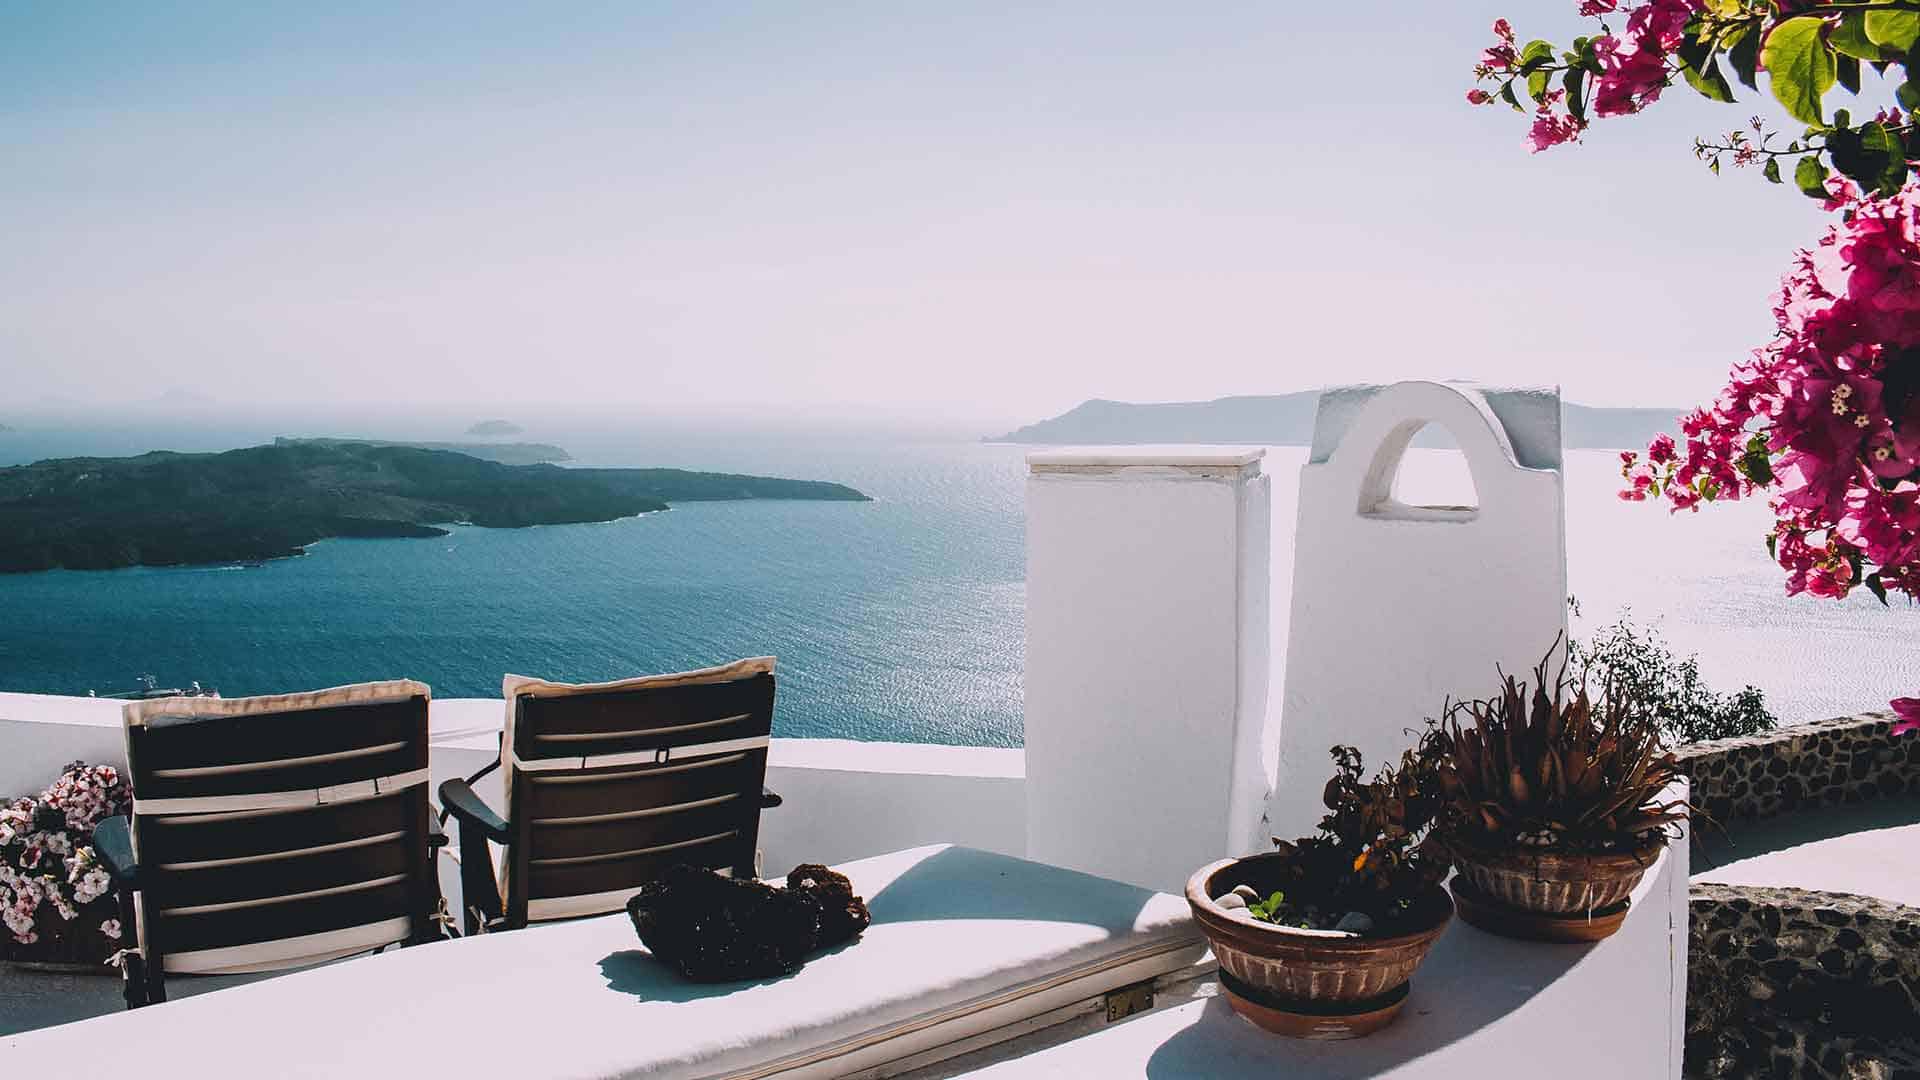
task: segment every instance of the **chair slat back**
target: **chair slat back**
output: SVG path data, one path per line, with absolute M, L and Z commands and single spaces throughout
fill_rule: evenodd
M 680 861 L 745 874 L 753 873 L 775 691 L 771 660 L 745 662 L 701 672 L 575 689 L 538 683 L 530 692 L 517 692 L 509 682 L 509 816 L 514 835 L 505 872 L 507 915 L 512 925 L 619 910 L 634 892 Z
M 148 962 L 167 972 L 263 971 L 308 964 L 428 935 L 437 895 L 428 845 L 428 689 L 419 683 L 393 682 L 266 698 L 217 699 L 185 698 L 131 703 L 126 710 L 127 751 L 134 797 L 133 842 L 143 875 L 138 910 L 140 943 Z

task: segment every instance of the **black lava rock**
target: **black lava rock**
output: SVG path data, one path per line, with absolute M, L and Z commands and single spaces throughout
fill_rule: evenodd
M 682 864 L 673 867 L 630 899 L 626 908 L 642 942 L 654 956 L 696 982 L 726 982 L 782 976 L 799 968 L 812 953 L 858 936 L 870 923 L 870 914 L 846 877 L 817 864 L 797 867 L 784 889 L 756 881 L 732 879 L 708 869 Z
M 871 924 L 871 915 L 862 898 L 854 894 L 851 881 L 844 875 L 818 864 L 802 864 L 789 873 L 786 884 L 789 890 L 814 897 L 821 904 L 820 948 L 829 948 L 859 936 Z

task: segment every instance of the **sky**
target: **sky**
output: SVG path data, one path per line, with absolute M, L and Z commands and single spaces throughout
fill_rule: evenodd
M 123 405 L 161 398 L 252 409 L 319 402 L 456 405 L 510 416 L 515 406 L 1026 423 L 1094 397 L 1151 402 L 1286 392 L 1330 383 L 1438 377 L 1563 387 L 1570 400 L 1683 406 L 1713 394 L 1728 367 L 1771 334 L 1770 296 L 1792 252 L 1820 233 L 1818 206 L 1747 171 L 1714 177 L 1691 157 L 1691 138 L 1739 126 L 1771 102 L 1713 105 L 1678 87 L 1649 114 L 1597 124 L 1584 145 L 1529 156 L 1521 116 L 1463 102 L 1494 16 L 1561 42 L 1583 31 L 1572 0 L 1360 0 L 1318 4 L 594 4 L 12 4 L 0 10 L 0 415 L 50 405 Z

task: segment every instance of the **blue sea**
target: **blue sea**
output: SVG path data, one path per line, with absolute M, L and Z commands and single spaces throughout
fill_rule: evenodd
M 692 504 L 609 524 L 505 530 L 459 527 L 441 540 L 323 540 L 303 556 L 259 565 L 0 575 L 0 690 L 74 694 L 130 689 L 142 673 L 174 686 L 196 679 L 232 697 L 405 676 L 428 682 L 438 697 L 495 696 L 508 671 L 578 682 L 694 667 L 747 655 L 777 654 L 781 675 L 778 735 L 1006 746 L 1022 743 L 1024 451 L 951 434 L 757 428 L 750 424 L 528 424 L 525 439 L 560 443 L 583 464 L 669 466 L 841 481 L 872 495 L 873 503 L 751 502 Z M 1707 680 L 1724 689 L 1756 683 L 1786 721 L 1883 706 L 1892 695 L 1920 692 L 1920 609 L 1858 597 L 1842 605 L 1786 596 L 1758 541 L 1767 520 L 1763 505 L 1728 506 L 1681 517 L 1615 500 L 1615 455 L 1574 451 L 1568 463 L 1570 583 L 1582 606 L 1576 634 L 1627 612 L 1699 658 Z M 0 438 L 0 465 L 53 456 L 233 448 L 288 433 L 455 439 L 459 430 L 388 417 L 377 423 L 308 418 L 162 426 L 39 423 Z M 1273 448 L 1266 466 L 1274 478 L 1276 650 L 1283 654 L 1299 448 Z M 1446 492 L 1464 482 L 1456 454 L 1414 451 L 1406 475 Z

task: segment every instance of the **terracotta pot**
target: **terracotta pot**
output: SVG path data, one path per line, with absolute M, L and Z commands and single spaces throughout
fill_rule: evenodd
M 1451 835 L 1444 840 L 1461 878 L 1465 879 L 1479 899 L 1522 912 L 1586 919 L 1595 914 L 1622 907 L 1666 844 L 1664 837 L 1629 851 L 1586 855 L 1558 853 L 1546 850 L 1526 848 L 1494 849 Z
M 1185 890 L 1193 915 L 1210 942 L 1222 973 L 1222 983 L 1236 1011 L 1264 1028 L 1294 1037 L 1333 1039 L 1356 1037 L 1390 1024 L 1405 999 L 1407 984 L 1453 916 L 1453 902 L 1438 885 L 1416 900 L 1403 932 L 1388 937 L 1357 937 L 1283 927 L 1234 916 L 1213 899 L 1245 883 L 1266 894 L 1289 857 L 1281 852 L 1215 862 L 1191 876 Z

